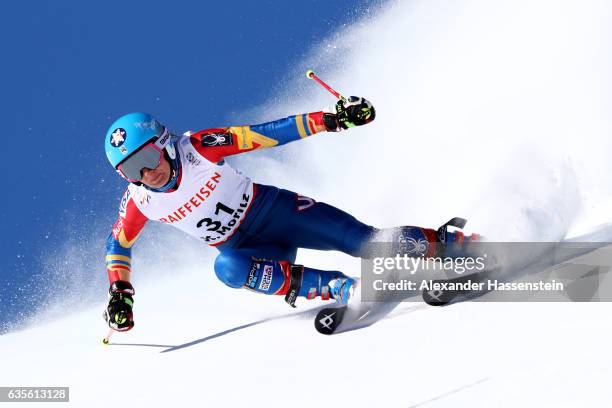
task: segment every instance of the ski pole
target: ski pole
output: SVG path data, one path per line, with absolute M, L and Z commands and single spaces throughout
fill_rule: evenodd
M 104 345 L 108 345 L 111 337 L 114 331 L 113 329 L 110 329 L 106 337 L 104 337 L 102 341 Z
M 308 70 L 306 73 L 307 78 L 312 79 L 328 91 L 338 99 L 340 99 L 346 102 L 346 98 L 332 88 L 319 78 L 312 70 Z

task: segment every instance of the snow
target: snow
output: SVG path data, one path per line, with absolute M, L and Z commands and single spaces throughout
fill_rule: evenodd
M 609 307 L 601 304 L 545 303 L 532 304 L 466 303 L 444 308 L 426 307 L 419 303 L 403 303 L 390 317 L 368 328 L 331 337 L 319 335 L 314 329 L 311 314 L 302 309 L 301 314 L 259 323 L 263 319 L 288 315 L 288 310 L 282 303 L 263 300 L 255 294 L 235 297 L 220 285 L 208 285 L 205 295 L 196 291 L 208 281 L 204 274 L 185 274 L 165 285 L 143 286 L 136 308 L 137 326 L 132 332 L 114 334 L 108 347 L 102 346 L 101 340 L 106 331 L 99 316 L 102 305 L 35 328 L 1 336 L 3 369 L 0 373 L 0 383 L 9 386 L 71 386 L 71 405 L 100 407 L 118 403 L 140 406 L 266 406 L 291 405 L 303 407 L 321 404 L 337 392 L 342 394 L 343 406 L 427 407 L 460 406 L 480 407 L 553 406 L 566 407 L 601 405 L 612 402 L 607 386 L 611 373 L 608 345 L 610 340 Z M 180 296 L 188 304 L 172 299 L 182 314 L 174 320 L 162 300 L 181 287 L 186 288 Z
M 281 186 L 343 208 L 375 226 L 410 225 L 437 226 L 454 215 L 469 218 L 468 229 L 499 240 L 554 241 L 589 231 L 608 222 L 612 167 L 610 159 L 610 3 L 603 1 L 541 1 L 505 3 L 480 0 L 455 2 L 431 1 L 390 2 L 367 18 L 340 30 L 286 75 L 289 79 L 271 102 L 253 113 L 255 120 L 268 120 L 334 103 L 327 93 L 302 77 L 309 67 L 341 92 L 367 96 L 379 110 L 374 124 L 342 134 L 321 135 L 292 145 L 233 159 L 233 165 L 262 182 Z M 281 299 L 223 287 L 211 271 L 214 253 L 179 235 L 170 233 L 170 241 L 156 237 L 166 229 L 154 226 L 142 239 L 152 243 L 138 243 L 135 261 L 135 330 L 114 334 L 107 348 L 100 343 L 107 330 L 100 316 L 106 302 L 102 290 L 75 314 L 59 303 L 24 330 L 0 336 L 0 386 L 71 386 L 70 405 L 93 407 L 117 404 L 139 406 L 306 406 L 332 404 L 355 407 L 547 407 L 610 406 L 611 355 L 607 352 L 612 336 L 609 320 L 612 307 L 605 303 L 465 303 L 439 309 L 408 302 L 400 304 L 390 315 L 370 327 L 329 337 L 317 334 L 311 321 L 320 302 L 299 300 L 299 309 L 291 311 Z M 358 273 L 359 261 L 340 254 L 302 251 L 298 260 L 307 265 Z M 174 248 L 176 259 L 154 259 L 156 244 Z M 100 251 L 82 243 L 83 254 Z

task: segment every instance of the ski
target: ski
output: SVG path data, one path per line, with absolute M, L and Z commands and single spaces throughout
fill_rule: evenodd
M 435 288 L 430 290 L 424 289 L 422 293 L 422 297 L 425 302 L 432 306 L 443 306 L 451 303 L 455 303 L 479 297 L 490 291 L 486 289 L 487 285 L 482 285 L 483 290 L 468 290 L 442 289 Z M 499 268 L 492 269 L 467 275 L 458 276 L 453 278 L 433 280 L 433 285 L 446 286 L 458 284 L 464 284 L 469 282 L 477 284 L 484 283 L 493 277 L 498 275 Z
M 325 308 L 319 311 L 316 316 L 314 322 L 316 330 L 320 333 L 326 335 L 330 335 L 334 333 L 338 327 L 342 322 L 345 314 L 348 308 L 348 305 L 342 305 L 344 306 Z

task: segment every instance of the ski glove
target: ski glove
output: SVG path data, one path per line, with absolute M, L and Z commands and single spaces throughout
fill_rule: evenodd
M 104 318 L 111 328 L 118 331 L 127 331 L 133 328 L 134 324 L 132 308 L 133 306 L 133 296 L 135 292 L 133 287 L 129 282 L 120 280 L 113 282 L 109 289 L 110 301 L 104 313 Z
M 324 122 L 329 131 L 338 131 L 342 129 L 347 129 L 351 127 L 360 126 L 369 123 L 375 119 L 375 110 L 372 104 L 364 98 L 354 96 L 350 96 L 346 101 L 341 99 L 336 104 L 336 114 L 334 115 L 328 114 L 324 115 Z

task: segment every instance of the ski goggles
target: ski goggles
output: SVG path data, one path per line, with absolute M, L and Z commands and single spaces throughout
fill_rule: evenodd
M 131 155 L 117 166 L 117 170 L 120 174 L 123 177 L 130 182 L 142 182 L 142 170 L 146 168 L 152 170 L 158 167 L 163 156 L 163 150 L 170 140 L 170 136 L 167 130 L 164 128 L 162 135 L 155 140 L 148 143 Z

